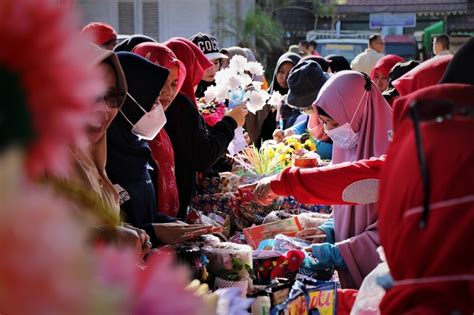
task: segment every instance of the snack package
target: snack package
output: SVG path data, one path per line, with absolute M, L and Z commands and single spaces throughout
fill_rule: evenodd
M 220 242 L 222 243 L 214 244 L 211 246 L 206 246 L 202 248 L 203 254 L 207 257 L 209 261 L 208 270 L 210 273 L 219 274 L 226 273 L 224 272 L 232 269 L 232 258 L 235 257 L 241 259 L 242 263 L 252 266 L 252 249 L 247 245 L 245 245 L 227 242 Z
M 270 239 L 279 234 L 283 234 L 293 236 L 298 232 L 302 230 L 301 223 L 297 217 L 293 217 L 288 219 L 274 222 L 257 226 L 250 227 L 244 229 L 244 234 L 248 244 L 254 249 L 256 249 L 261 241 L 265 239 Z

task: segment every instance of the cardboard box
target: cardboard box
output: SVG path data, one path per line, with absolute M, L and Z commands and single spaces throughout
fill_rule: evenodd
M 274 222 L 257 226 L 246 228 L 244 230 L 244 235 L 247 242 L 253 249 L 257 249 L 260 242 L 265 239 L 269 239 L 273 238 L 278 234 L 284 234 L 290 236 L 294 236 L 298 232 L 302 230 L 302 225 L 297 217 L 293 217 L 291 218 Z

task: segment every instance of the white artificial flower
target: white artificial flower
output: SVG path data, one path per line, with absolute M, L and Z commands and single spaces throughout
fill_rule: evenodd
M 206 103 L 209 103 L 215 99 L 216 95 L 216 86 L 211 85 L 211 86 L 208 87 L 204 93 L 204 96 Z
M 235 73 L 228 68 L 221 70 L 216 73 L 215 78 L 216 85 L 222 85 L 226 86 L 227 84 L 227 83 L 231 77 L 235 76 Z
M 241 82 L 241 86 L 244 90 L 245 89 L 252 83 L 252 78 L 248 75 L 244 73 L 240 75 L 239 78 Z
M 229 78 L 227 82 L 227 88 L 232 91 L 241 88 L 241 84 L 242 84 L 240 76 L 233 76 Z
M 242 73 L 246 70 L 245 69 L 247 63 L 247 59 L 244 57 L 239 55 L 235 55 L 230 61 L 229 64 L 229 70 L 237 72 Z
M 215 96 L 216 101 L 221 102 L 226 101 L 224 100 L 228 99 L 228 90 L 226 86 L 222 85 L 216 85 L 216 89 Z
M 268 102 L 269 105 L 276 107 L 280 105 L 283 99 L 283 95 L 279 94 L 281 93 L 277 91 L 274 91 L 271 95 L 271 96 Z
M 268 94 L 264 91 L 252 91 L 248 94 L 249 99 L 247 103 L 247 108 L 250 112 L 254 114 L 259 110 L 260 110 L 264 107 L 266 99 L 268 98 Z
M 261 90 L 261 85 L 262 87 L 263 82 L 259 81 L 252 81 L 251 83 L 254 89 L 257 90 Z
M 248 62 L 245 67 L 245 70 L 249 71 L 251 74 L 255 75 L 260 76 L 264 74 L 264 70 L 262 65 L 258 62 Z

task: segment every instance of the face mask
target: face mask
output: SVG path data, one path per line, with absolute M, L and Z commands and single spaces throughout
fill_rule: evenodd
M 153 108 L 148 112 L 129 94 L 127 92 L 127 96 L 145 113 L 134 125 L 120 109 L 120 111 L 124 117 L 132 126 L 131 132 L 137 136 L 141 139 L 149 140 L 153 140 L 159 132 L 164 126 L 166 122 L 166 117 L 163 108 L 161 104 L 155 104 Z
M 331 139 L 336 147 L 343 149 L 353 148 L 357 145 L 359 138 L 359 133 L 354 132 L 351 127 L 349 123 L 346 123 L 338 127 L 330 130 L 326 129 L 326 124 L 324 124 L 324 128 L 325 132 Z

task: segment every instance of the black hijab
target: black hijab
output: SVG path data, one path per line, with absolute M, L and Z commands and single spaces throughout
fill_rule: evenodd
M 272 79 L 272 81 L 269 87 L 269 93 L 272 93 L 273 91 L 277 91 L 281 93 L 282 95 L 287 94 L 288 90 L 288 88 L 284 88 L 279 85 L 276 79 L 277 74 L 279 69 L 284 62 L 289 62 L 293 64 L 294 67 L 301 59 L 301 57 L 294 53 L 288 52 L 282 55 L 281 55 L 277 62 Z
M 122 51 L 131 52 L 135 46 L 145 42 L 156 42 L 154 39 L 145 35 L 137 34 L 133 35 L 132 35 L 128 38 L 117 45 L 114 49 L 115 52 L 120 52 Z
M 314 61 L 319 64 L 319 65 L 323 71 L 324 72 L 328 72 L 330 65 L 330 63 L 324 58 L 320 56 L 310 55 L 304 57 L 298 62 L 300 63 L 304 62 L 306 60 L 310 60 Z
M 151 153 L 146 140 L 141 140 L 131 132 L 132 125 L 119 112 L 107 131 L 107 162 L 106 169 L 108 176 L 114 185 L 118 184 L 124 191 L 119 191 L 122 203 L 121 208 L 126 221 L 137 227 L 143 227 L 148 224 L 156 221 L 156 197 L 153 185 L 148 170 Z M 129 93 L 147 112 L 151 109 L 155 100 L 158 96 L 168 75 L 169 71 L 135 54 L 127 52 L 118 52 L 118 57 L 126 78 Z M 136 123 L 145 113 L 127 96 L 121 109 L 132 123 Z
M 325 59 L 329 61 L 331 70 L 334 73 L 345 70 L 351 70 L 350 64 L 349 63 L 345 57 L 341 55 L 331 54 L 325 57 Z
M 439 83 L 454 83 L 467 84 L 474 85 L 474 38 L 471 37 L 468 41 L 463 44 L 453 57 L 448 66 L 444 74 Z

